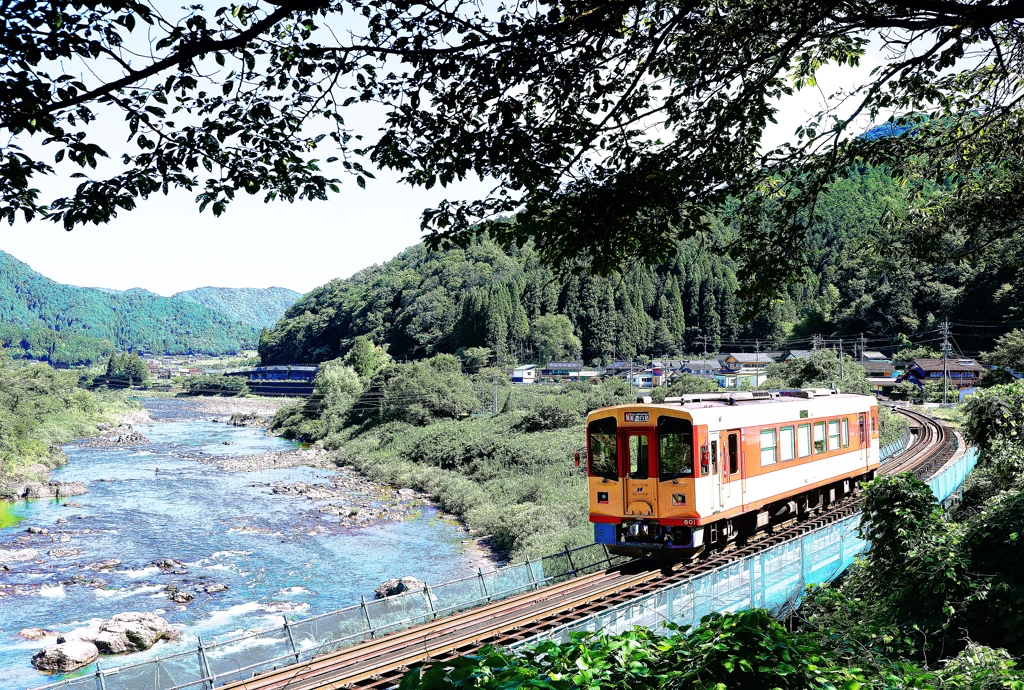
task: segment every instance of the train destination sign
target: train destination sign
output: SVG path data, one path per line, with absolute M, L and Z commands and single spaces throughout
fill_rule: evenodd
M 625 422 L 649 422 L 650 420 L 649 412 L 626 412 L 625 415 Z

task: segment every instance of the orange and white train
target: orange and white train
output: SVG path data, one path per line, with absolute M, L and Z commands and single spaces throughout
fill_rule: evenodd
M 706 549 L 717 549 L 781 522 L 800 517 L 840 500 L 873 476 L 880 464 L 878 406 L 874 397 L 838 393 L 825 388 L 688 395 L 653 405 L 647 397 L 636 403 L 592 411 L 587 420 L 587 464 L 591 522 L 595 523 L 595 540 L 616 553 L 637 556 L 685 556 Z

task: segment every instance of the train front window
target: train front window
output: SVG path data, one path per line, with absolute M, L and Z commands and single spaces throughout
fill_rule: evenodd
M 660 473 L 660 480 L 664 481 L 693 476 L 694 467 L 693 448 L 693 433 L 691 421 L 674 417 L 662 416 L 658 420 L 658 442 Z
M 617 433 L 617 425 L 614 417 L 591 422 L 588 428 L 589 444 L 589 467 L 591 475 L 614 480 L 618 478 Z
M 645 435 L 633 435 L 628 437 L 628 447 L 631 479 L 647 479 L 649 476 L 649 466 L 648 437 Z

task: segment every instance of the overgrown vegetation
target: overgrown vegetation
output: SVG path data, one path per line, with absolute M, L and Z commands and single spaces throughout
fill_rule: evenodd
M 78 378 L 75 373 L 58 371 L 45 364 L 18 365 L 0 353 L 0 494 L 6 483 L 23 478 L 44 479 L 46 472 L 65 461 L 59 446 L 76 438 L 97 434 L 97 423 L 114 421 L 116 414 L 131 407 L 125 396 L 116 392 L 92 393 L 77 387 Z
M 629 388 L 624 382 L 574 383 L 560 390 L 543 387 L 511 387 L 504 372 L 483 368 L 473 375 L 462 374 L 458 359 L 445 353 L 417 363 L 396 364 L 365 342 L 345 361 L 332 361 L 320 368 L 313 398 L 278 411 L 272 426 L 286 435 L 318 442 L 376 481 L 420 489 L 431 493 L 443 509 L 461 517 L 475 532 L 491 535 L 499 548 L 514 558 L 536 557 L 593 541 L 592 528 L 588 521 L 585 477 L 573 464 L 573 453 L 584 443 L 583 421 L 588 410 L 629 401 Z M 494 386 L 498 385 L 498 415 L 479 414 L 493 406 Z

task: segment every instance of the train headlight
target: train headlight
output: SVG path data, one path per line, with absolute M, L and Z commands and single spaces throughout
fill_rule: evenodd
M 673 506 L 681 506 L 686 505 L 686 498 L 685 494 L 676 493 L 672 495 L 672 502 Z

